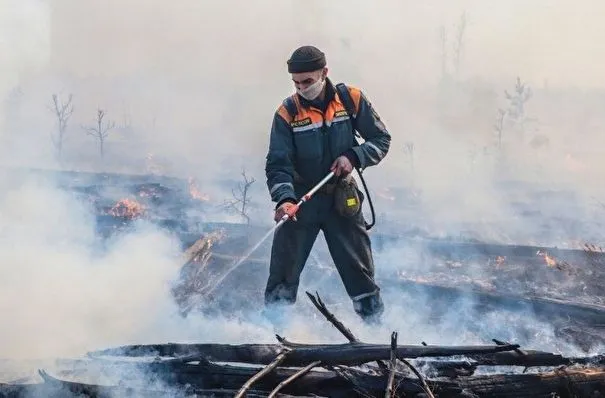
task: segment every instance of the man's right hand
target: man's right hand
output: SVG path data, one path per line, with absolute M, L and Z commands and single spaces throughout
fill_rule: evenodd
M 293 221 L 297 221 L 296 214 L 298 210 L 298 205 L 290 202 L 284 202 L 276 209 L 274 217 L 275 222 L 279 222 L 284 216 L 284 215 L 288 214 L 289 218 L 293 220 Z

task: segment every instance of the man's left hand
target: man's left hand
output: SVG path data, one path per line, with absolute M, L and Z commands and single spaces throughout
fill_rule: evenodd
M 353 165 L 347 157 L 343 155 L 338 157 L 331 166 L 330 170 L 334 172 L 335 176 L 345 176 L 351 173 L 353 169 Z

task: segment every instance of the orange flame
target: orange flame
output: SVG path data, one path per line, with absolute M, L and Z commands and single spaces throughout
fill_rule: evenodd
M 555 267 L 557 266 L 557 262 L 556 259 L 548 255 L 546 252 L 538 251 L 537 254 L 538 256 L 542 256 L 544 259 L 547 266 L 551 267 Z
M 195 199 L 202 201 L 208 201 L 210 200 L 209 195 L 201 193 L 197 187 L 196 183 L 194 179 L 190 177 L 189 179 L 188 177 L 189 189 L 190 195 Z
M 127 218 L 132 219 L 139 217 L 144 213 L 144 207 L 139 203 L 137 201 L 125 198 L 120 200 L 109 210 L 109 214 L 115 217 L 123 217 Z

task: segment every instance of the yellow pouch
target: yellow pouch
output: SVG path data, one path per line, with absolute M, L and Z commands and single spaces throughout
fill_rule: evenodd
M 334 209 L 341 215 L 347 217 L 352 217 L 358 214 L 361 209 L 361 205 L 362 199 L 355 180 L 351 174 L 350 174 L 345 177 L 339 179 L 334 190 Z

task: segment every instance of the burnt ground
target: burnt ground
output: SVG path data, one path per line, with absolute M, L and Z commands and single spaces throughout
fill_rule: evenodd
M 510 192 L 510 208 L 516 211 L 516 225 L 531 225 L 532 233 L 527 242 L 501 242 L 464 232 L 466 225 L 453 225 L 459 227 L 458 234 L 444 235 L 442 229 L 431 235 L 431 225 L 411 216 L 415 212 L 422 212 L 422 197 L 416 193 L 394 188 L 388 195 L 402 199 L 397 206 L 408 212 L 397 219 L 410 219 L 406 224 L 385 217 L 380 211 L 388 208 L 392 201 L 382 199 L 381 195 L 373 195 L 379 223 L 371 232 L 378 278 L 387 284 L 387 288 L 402 288 L 403 292 L 414 285 L 480 294 L 567 301 L 588 306 L 604 305 L 605 255 L 597 240 L 600 236 L 594 231 L 605 231 L 600 218 L 593 217 L 578 209 L 580 200 L 574 192 L 550 190 L 516 182 L 502 182 L 502 189 Z M 178 237 L 184 250 L 205 234 L 222 231 L 224 237 L 212 247 L 213 258 L 208 265 L 208 277 L 219 275 L 253 245 L 269 230 L 271 224 L 257 225 L 208 221 L 208 215 L 222 210 L 222 198 L 206 199 L 201 183 L 172 177 L 71 172 L 53 172 L 34 170 L 40 178 L 51 178 L 60 187 L 88 205 L 95 215 L 97 232 L 100 239 L 119 238 L 121 233 L 136 227 L 137 220 L 145 220 Z M 270 242 L 269 238 L 236 270 L 224 281 L 227 287 L 246 291 L 247 287 L 232 285 L 243 276 L 251 293 L 250 304 L 259 302 L 258 287 L 263 286 L 267 271 Z M 313 280 L 312 290 L 327 291 L 338 279 L 321 233 L 303 275 L 303 284 Z M 238 181 L 220 181 L 225 187 L 234 186 Z M 554 211 L 565 207 L 566 213 Z M 129 209 L 129 202 L 137 205 Z
M 389 300 L 401 306 L 415 308 L 414 322 L 429 324 L 452 323 L 452 307 L 465 307 L 460 315 L 461 334 L 471 334 L 484 342 L 496 337 L 534 343 L 540 339 L 531 323 L 535 321 L 552 326 L 555 337 L 588 354 L 598 350 L 605 339 L 605 293 L 602 287 L 605 280 L 605 254 L 597 244 L 598 234 L 592 234 L 582 241 L 582 231 L 600 231 L 602 226 L 600 218 L 577 217 L 580 211 L 573 211 L 578 199 L 573 192 L 543 190 L 516 183 L 508 183 L 512 192 L 523 192 L 523 201 L 516 194 L 510 204 L 519 219 L 532 226 L 533 235 L 524 242 L 511 242 L 483 239 L 476 234 L 455 234 L 431 233 L 431 226 L 410 217 L 410 224 L 400 225 L 379 214 L 377 227 L 371 231 L 377 266 L 377 278 Z M 223 238 L 214 243 L 202 273 L 194 277 L 204 279 L 197 288 L 219 276 L 268 230 L 269 226 L 207 221 L 206 215 L 215 211 L 221 204 L 203 198 L 203 186 L 192 186 L 189 180 L 154 176 L 106 175 L 102 174 L 38 172 L 53 178 L 60 187 L 87 204 L 95 215 L 96 228 L 100 241 L 119 238 L 120 233 L 136 227 L 137 219 L 150 222 L 178 237 L 184 250 L 203 236 L 221 231 Z M 242 313 L 262 305 L 262 291 L 267 273 L 270 241 L 266 241 L 243 263 L 224 280 L 224 287 L 210 296 L 196 301 L 197 306 L 182 315 L 193 316 L 198 311 L 208 314 L 225 313 Z M 325 302 L 338 308 L 346 299 L 323 240 L 319 239 L 302 277 L 301 288 L 320 292 Z M 393 195 L 406 197 L 409 214 L 422 210 L 421 198 L 404 191 L 392 191 Z M 486 328 L 477 321 L 512 320 L 516 321 L 495 329 Z M 192 273 L 201 264 L 192 262 L 183 268 L 183 290 Z M 557 207 L 553 203 L 567 203 L 569 212 L 562 214 L 544 210 Z M 388 206 L 389 201 L 374 200 L 377 208 Z M 460 230 L 472 230 L 472 226 L 460 225 Z M 494 330 L 501 333 L 494 337 Z

